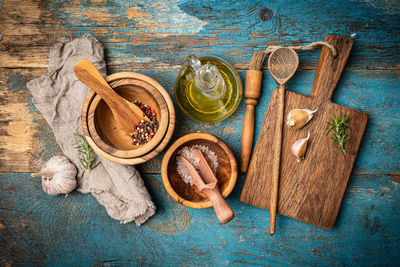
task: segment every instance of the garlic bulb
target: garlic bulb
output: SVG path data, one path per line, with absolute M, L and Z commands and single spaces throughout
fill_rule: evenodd
M 294 109 L 290 111 L 287 117 L 287 122 L 286 122 L 288 126 L 293 128 L 297 130 L 300 129 L 308 122 L 313 118 L 313 113 L 315 113 L 318 109 L 318 108 L 312 111 L 308 109 Z
M 293 155 L 297 157 L 297 162 L 301 162 L 302 158 L 303 160 L 307 149 L 307 144 L 310 137 L 310 132 L 308 132 L 308 136 L 305 138 L 300 139 L 294 142 L 291 148 Z
M 64 156 L 55 156 L 48 160 L 39 173 L 33 173 L 32 177 L 42 176 L 42 187 L 45 193 L 49 195 L 67 194 L 74 190 L 76 186 L 76 182 L 75 178 L 77 171 L 74 165 Z

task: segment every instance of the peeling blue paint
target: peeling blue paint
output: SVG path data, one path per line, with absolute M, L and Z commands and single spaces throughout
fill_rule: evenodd
M 335 33 L 356 38 L 353 54 L 348 63 L 349 68 L 392 68 L 397 65 L 400 59 L 399 47 L 400 39 L 399 13 L 388 16 L 388 9 L 376 8 L 361 1 L 294 1 L 290 0 L 280 1 L 228 1 L 190 1 L 176 0 L 165 3 L 161 1 L 141 2 L 137 1 L 115 0 L 106 4 L 93 1 L 80 1 L 72 3 L 67 1 L 48 1 L 44 4 L 45 14 L 57 22 L 49 26 L 56 32 L 62 27 L 62 32 L 56 33 L 56 37 L 75 36 L 91 33 L 105 45 L 108 64 L 123 64 L 139 62 L 173 65 L 182 64 L 187 54 L 211 54 L 222 57 L 233 63 L 247 64 L 255 50 L 264 48 L 268 45 L 300 45 L 323 40 L 328 33 Z M 305 52 L 300 66 L 315 67 L 320 53 Z M 273 15 L 268 20 L 260 18 L 260 11 L 269 9 Z M 135 16 L 128 15 L 130 8 L 138 8 Z M 389 5 L 381 1 L 375 4 Z
M 8 80 L 6 81 L 8 86 L 7 87 L 9 91 L 14 92 L 19 92 L 25 90 L 26 90 L 26 80 L 24 76 L 19 72 L 15 72 L 17 73 L 14 73 L 6 79 Z
M 31 178 L 29 174 L 1 174 L 0 179 L 0 197 L 2 205 L 0 212 L 2 227 L 0 233 L 2 240 L 8 240 L 1 252 L 3 261 L 13 260 L 15 264 L 26 263 L 37 265 L 55 264 L 62 265 L 93 265 L 99 263 L 108 264 L 166 266 L 235 266 L 272 265 L 277 266 L 300 265 L 315 265 L 320 266 L 335 265 L 380 266 L 391 265 L 400 262 L 400 186 L 392 182 L 392 177 L 384 175 L 353 175 L 350 179 L 335 228 L 327 230 L 278 215 L 277 220 L 277 233 L 271 237 L 268 233 L 268 220 L 270 212 L 238 202 L 244 176 L 239 177 L 238 184 L 227 200 L 235 212 L 236 218 L 228 224 L 220 225 L 212 208 L 204 209 L 190 209 L 181 214 L 180 205 L 160 191 L 161 181 L 160 175 L 142 175 L 158 208 L 160 202 L 165 208 L 158 213 L 149 222 L 138 228 L 134 223 L 122 225 L 109 217 L 103 207 L 89 194 L 72 193 L 66 198 L 62 196 L 53 197 L 43 193 L 39 181 Z M 168 225 L 169 217 L 178 221 L 186 216 L 190 216 L 191 224 L 186 228 L 182 228 L 178 225 Z M 154 227 L 156 221 L 164 221 L 160 228 Z M 164 232 L 169 227 L 177 232 Z M 388 190 L 382 190 L 379 186 L 384 186 Z
M 364 112 L 368 114 L 368 122 L 353 170 L 358 173 L 400 173 L 400 85 L 398 81 L 400 71 L 366 71 L 345 70 L 331 100 L 338 104 Z M 181 136 L 193 132 L 207 132 L 219 137 L 229 145 L 238 160 L 240 159 L 240 142 L 242 127 L 246 106 L 243 98 L 238 108 L 234 114 L 223 122 L 216 124 L 210 124 L 196 123 L 185 117 L 176 104 L 177 119 L 181 126 L 175 129 L 172 142 Z M 268 71 L 264 71 L 261 95 L 255 114 L 255 140 L 257 139 L 266 113 L 273 90 L 277 86 Z M 310 96 L 316 71 L 298 71 L 288 84 L 287 89 L 297 93 Z M 135 71 L 152 77 L 161 83 L 167 90 L 174 101 L 173 92 L 173 86 L 177 72 L 176 70 L 150 70 L 126 69 L 130 71 Z M 143 164 L 143 168 L 153 172 L 158 172 L 161 164 L 161 155 L 151 162 Z M 245 71 L 238 71 L 243 83 L 245 80 Z M 111 73 L 122 70 L 110 69 Z M 301 61 L 304 53 L 299 54 Z
M 2 249 L 0 255 L 2 262 L 19 265 L 182 265 L 186 266 L 289 265 L 397 265 L 400 261 L 400 186 L 387 173 L 397 176 L 400 172 L 400 124 L 399 45 L 400 41 L 399 2 L 383 0 L 325 1 L 314 0 L 308 1 L 222 1 L 176 0 L 166 3 L 162 1 L 144 2 L 122 0 L 92 1 L 85 0 L 71 1 L 40 1 L 41 19 L 54 22 L 49 28 L 54 36 L 68 38 L 90 32 L 105 45 L 107 64 L 119 67 L 108 71 L 132 71 L 138 62 L 164 66 L 182 65 L 187 54 L 212 54 L 223 57 L 232 63 L 247 64 L 254 52 L 270 44 L 299 45 L 323 39 L 329 32 L 355 37 L 356 41 L 346 69 L 333 97 L 335 103 L 366 112 L 370 117 L 354 168 L 355 172 L 364 174 L 351 176 L 335 227 L 329 231 L 278 215 L 277 234 L 271 238 L 267 232 L 269 212 L 238 202 L 245 175 L 239 175 L 237 186 L 227 200 L 236 213 L 236 219 L 225 225 L 219 224 L 212 209 L 189 209 L 179 204 L 166 194 L 159 174 L 145 174 L 145 172 L 158 172 L 162 155 L 142 166 L 144 179 L 159 212 L 142 227 L 138 228 L 133 224 L 121 225 L 107 215 L 103 207 L 89 194 L 72 193 L 68 198 L 47 196 L 42 191 L 39 180 L 34 180 L 28 173 L 0 174 L 0 236 Z M 184 117 L 177 107 L 177 121 L 183 126 L 176 129 L 173 140 L 190 132 L 208 132 L 225 139 L 239 160 L 240 138 L 245 107 L 244 98 L 235 114 L 223 122 L 212 125 L 195 123 Z M 27 108 L 33 119 L 35 157 L 44 160 L 60 152 L 51 130 L 32 103 Z M 315 68 L 320 51 L 300 52 L 301 69 L 288 85 L 288 89 L 306 95 L 310 95 L 315 73 L 304 69 Z M 261 98 L 256 110 L 256 138 L 260 130 L 275 83 L 265 70 Z M 155 78 L 173 95 L 173 84 L 177 70 L 140 70 L 135 70 Z M 9 92 L 24 94 L 26 78 L 17 72 L 6 80 Z M 133 6 L 137 14 L 127 14 Z M 239 73 L 244 82 L 245 71 Z

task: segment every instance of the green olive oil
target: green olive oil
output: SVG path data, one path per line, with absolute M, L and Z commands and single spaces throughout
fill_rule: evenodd
M 201 74 L 201 70 L 197 72 L 190 65 L 185 65 L 178 74 L 175 84 L 175 97 L 178 104 L 182 111 L 190 118 L 197 121 L 210 123 L 224 120 L 232 114 L 236 109 L 240 102 L 242 93 L 242 85 L 237 71 L 227 62 L 217 57 L 211 56 L 199 57 L 199 68 L 201 63 L 201 68 L 207 65 L 213 67 L 215 66 L 219 73 L 218 78 L 212 77 L 212 69 L 210 73 Z M 204 80 L 207 82 L 212 82 L 217 81 L 217 84 L 213 84 L 213 87 L 209 90 L 202 88 Z M 204 79 L 196 82 L 196 75 L 204 75 L 198 79 Z M 219 83 L 218 79 L 222 80 Z

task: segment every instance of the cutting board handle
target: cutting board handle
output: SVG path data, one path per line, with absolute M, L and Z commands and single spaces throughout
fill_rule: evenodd
M 328 34 L 325 39 L 325 42 L 327 42 L 335 47 L 337 51 L 337 56 L 335 57 L 330 49 L 323 45 L 321 52 L 311 96 L 316 99 L 319 105 L 324 102 L 332 100 L 331 99 L 334 91 L 343 71 L 349 56 L 354 43 L 354 40 L 348 37 L 343 36 L 334 34 Z

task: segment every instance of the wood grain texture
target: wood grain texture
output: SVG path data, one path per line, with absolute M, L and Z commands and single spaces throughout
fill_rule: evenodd
M 82 127 L 87 129 L 88 134 L 96 144 L 100 148 L 107 153 L 118 158 L 133 158 L 142 156 L 150 152 L 156 148 L 164 137 L 170 125 L 169 110 L 166 100 L 159 90 L 165 91 L 166 90 L 153 79 L 154 84 L 151 84 L 141 79 L 146 77 L 150 80 L 151 78 L 138 73 L 126 72 L 112 74 L 108 79 L 113 81 L 110 85 L 120 96 L 129 101 L 137 100 L 141 103 L 149 105 L 152 109 L 156 111 L 156 117 L 159 123 L 157 131 L 153 139 L 143 145 L 138 146 L 132 144 L 132 138 L 119 129 L 112 112 L 100 96 L 96 94 L 93 98 L 87 96 L 85 100 L 92 99 L 84 115 L 88 119 L 87 124 L 83 123 Z M 167 100 L 171 104 L 171 98 Z M 133 132 L 133 126 L 129 132 Z
M 140 122 L 142 120 L 149 121 L 149 119 L 145 113 L 136 105 L 117 94 L 104 79 L 104 78 L 96 68 L 93 63 L 88 60 L 84 59 L 77 62 L 74 68 L 74 72 L 78 79 L 99 95 L 108 106 L 111 111 L 117 125 L 126 135 L 130 136 L 136 123 Z
M 286 92 L 286 101 L 285 114 L 296 108 L 319 109 L 311 121 L 299 131 L 284 126 L 279 188 L 278 213 L 331 230 L 334 225 L 347 184 L 367 122 L 367 115 L 359 111 L 344 107 L 331 102 L 331 97 L 335 89 L 350 53 L 354 41 L 350 38 L 334 35 L 328 35 L 325 40 L 336 47 L 338 55 L 335 59 L 327 47 L 322 49 L 311 97 L 303 96 L 290 91 Z M 241 196 L 241 201 L 249 204 L 268 209 L 272 207 L 267 201 L 272 197 L 271 189 L 274 184 L 269 171 L 275 167 L 267 160 L 273 157 L 277 148 L 274 144 L 274 132 L 276 128 L 275 122 L 279 105 L 276 91 L 273 95 L 250 164 L 249 170 Z M 326 136 L 327 122 L 334 116 L 340 116 L 345 115 L 349 117 L 351 130 L 348 143 L 349 152 L 347 156 L 336 148 L 330 145 L 331 140 Z M 305 135 L 305 131 L 310 131 L 311 137 L 307 149 L 306 158 L 301 163 L 297 162 L 291 152 L 291 147 L 294 142 Z
M 246 109 L 243 124 L 241 139 L 241 151 L 240 156 L 241 172 L 247 172 L 252 150 L 254 136 L 255 118 L 255 107 L 258 103 L 258 100 L 261 94 L 262 78 L 262 71 L 256 70 L 249 70 L 246 72 L 245 89 L 244 94 L 246 98 L 245 102 L 246 104 Z
M 157 207 L 157 213 L 149 221 L 139 228 L 132 224 L 122 225 L 108 216 L 105 211 L 91 195 L 73 192 L 66 199 L 62 196 L 52 197 L 44 194 L 38 181 L 31 178 L 29 173 L 0 174 L 0 234 L 1 262 L 19 265 L 29 264 L 36 265 L 56 264 L 61 265 L 164 265 L 168 263 L 199 266 L 240 265 L 286 265 L 392 265 L 400 260 L 399 248 L 400 244 L 400 230 L 398 226 L 400 221 L 400 186 L 388 175 L 352 175 L 345 194 L 342 207 L 335 228 L 329 231 L 286 217 L 278 215 L 277 233 L 272 239 L 266 230 L 265 219 L 268 215 L 267 211 L 249 205 L 245 206 L 239 200 L 240 188 L 245 177 L 241 175 L 238 180 L 238 184 L 227 200 L 235 212 L 237 218 L 222 227 L 216 219 L 213 209 L 189 209 L 172 199 L 165 190 L 162 184 L 160 175 L 144 175 L 144 180 Z
M 177 172 L 177 154 L 179 150 L 186 146 L 203 145 L 208 147 L 215 152 L 218 158 L 218 168 L 216 176 L 218 183 L 218 187 L 223 197 L 227 197 L 232 191 L 236 183 L 238 174 L 236 159 L 228 146 L 220 139 L 207 133 L 191 133 L 180 138 L 174 142 L 166 152 L 163 158 L 161 169 L 162 180 L 167 192 L 178 202 L 188 207 L 200 209 L 211 207 L 212 203 L 202 191 L 195 185 L 186 184 Z
M 31 96 L 25 86 L 26 82 L 45 73 L 44 69 L 32 70 L 22 70 L 18 71 L 5 69 L 0 69 L 0 101 L 1 105 L 0 120 L 0 172 L 6 172 L 15 171 L 21 169 L 31 169 L 31 171 L 36 171 L 40 169 L 35 167 L 41 165 L 53 155 L 61 153 L 50 127 L 39 112 L 32 103 Z
M 98 133 L 101 128 L 99 126 L 102 119 L 98 114 L 98 110 L 95 106 L 101 103 L 97 95 L 92 90 L 87 94 L 84 100 L 81 112 L 81 122 L 83 131 L 86 139 L 96 153 L 109 160 L 123 164 L 140 164 L 152 159 L 160 153 L 164 149 L 171 139 L 175 128 L 175 109 L 168 93 L 160 84 L 149 77 L 141 74 L 129 72 L 111 74 L 105 78 L 113 87 L 118 88 L 118 92 L 122 94 L 128 99 L 146 100 L 156 108 L 158 107 L 158 118 L 161 122 L 159 128 L 167 127 L 165 134 L 161 135 L 162 131 L 160 130 L 159 134 L 162 140 L 156 144 L 151 151 L 138 157 L 124 158 L 113 155 L 109 151 L 119 152 L 113 147 L 104 143 L 105 136 L 103 133 L 101 139 Z M 151 94 L 145 95 L 143 86 L 139 89 L 142 92 L 139 96 L 138 88 L 131 86 L 133 83 L 137 85 L 145 82 L 147 87 L 151 85 L 150 91 L 155 91 Z M 112 122 L 113 117 L 109 114 L 110 121 L 106 122 L 104 127 L 109 127 L 113 124 L 116 129 L 115 122 Z M 130 140 L 125 136 L 118 136 L 123 140 Z M 155 139 L 151 141 L 146 145 L 151 147 Z M 138 149 L 146 148 L 145 144 L 144 146 Z M 115 138 L 114 135 L 109 137 Z M 100 148 L 99 144 L 103 145 Z M 97 101 L 97 104 L 93 103 Z
M 278 201 L 279 182 L 282 144 L 282 132 L 285 101 L 285 90 L 286 84 L 293 76 L 297 70 L 299 63 L 299 59 L 297 54 L 293 49 L 284 47 L 277 49 L 271 53 L 268 59 L 268 66 L 271 75 L 278 84 L 278 98 L 277 115 L 275 121 L 274 147 L 272 175 L 272 186 L 270 202 L 269 232 L 272 236 L 275 232 L 276 224 L 276 217 Z
M 132 138 L 128 136 L 122 131 L 120 131 L 113 116 L 111 111 L 101 97 L 96 94 L 91 100 L 91 102 L 84 112 L 84 116 L 88 117 L 88 123 L 84 127 L 88 127 L 88 134 L 90 134 L 95 142 L 101 149 L 114 156 L 118 157 L 129 158 L 139 156 L 144 153 L 136 150 L 143 150 L 143 145 L 136 145 L 132 144 Z M 158 136 L 160 140 L 167 129 L 168 123 L 168 109 L 164 100 L 160 94 L 158 94 L 159 99 L 155 100 L 150 92 L 145 89 L 146 87 L 136 85 L 136 80 L 128 79 L 124 79 L 128 84 L 125 86 L 119 86 L 112 85 L 114 90 L 125 99 L 137 100 L 141 103 L 145 103 L 157 112 L 157 121 L 161 120 L 161 115 L 164 115 L 165 131 Z M 162 113 L 158 104 L 158 102 L 163 105 L 164 109 Z M 151 150 L 150 146 L 147 152 Z M 130 130 L 133 131 L 134 127 Z
M 281 167 L 281 163 L 282 145 L 283 141 L 282 139 L 284 108 L 285 110 L 285 85 L 279 83 L 277 90 L 278 90 L 277 95 L 276 117 L 271 119 L 273 121 L 274 129 L 273 139 L 270 134 L 270 136 L 260 136 L 259 141 L 266 137 L 272 139 L 271 141 L 273 144 L 273 150 L 272 158 L 263 158 L 266 160 L 272 159 L 272 171 L 269 202 L 270 203 L 269 208 L 270 212 L 269 223 L 269 232 L 272 236 L 275 232 L 276 226 L 276 216 L 278 207 L 279 193 L 279 188 Z M 250 171 L 252 167 L 254 173 L 254 165 L 253 168 L 250 162 Z M 258 156 L 254 153 L 251 158 Z M 258 187 L 258 185 L 253 185 L 254 187 Z M 248 187 L 242 190 L 248 190 Z M 263 168 L 257 167 L 261 169 Z
M 231 207 L 227 203 L 221 194 L 218 185 L 218 181 L 205 158 L 200 149 L 196 148 L 194 151 L 195 156 L 200 160 L 199 167 L 199 171 L 197 171 L 193 164 L 192 164 L 184 157 L 180 157 L 183 162 L 193 180 L 194 185 L 204 194 L 205 194 L 212 204 L 217 217 L 221 224 L 224 224 L 230 221 L 234 218 L 234 213 Z
M 67 39 L 87 33 L 91 33 L 105 45 L 108 65 L 116 68 L 129 69 L 141 67 L 146 68 L 179 68 L 188 54 L 212 54 L 226 59 L 241 69 L 245 68 L 255 50 L 265 47 L 269 44 L 300 45 L 323 39 L 328 31 L 347 36 L 353 35 L 359 45 L 355 47 L 348 67 L 354 69 L 399 69 L 399 58 L 400 27 L 398 18 L 400 7 L 397 1 L 377 1 L 374 5 L 367 1 L 332 1 L 328 3 L 317 0 L 309 1 L 300 1 L 286 0 L 278 2 L 266 2 L 259 0 L 236 1 L 228 5 L 223 1 L 212 1 L 204 3 L 198 0 L 185 1 L 175 0 L 167 4 L 162 1 L 148 2 L 114 0 L 116 1 L 87 1 L 83 0 L 71 1 L 7 0 L 2 2 L 0 18 L 0 29 L 2 36 L 0 47 L 0 67 L 46 67 L 49 47 L 58 39 Z M 316 69 L 318 54 L 306 52 L 303 57 L 301 69 Z
M 323 39 L 329 31 L 354 38 L 356 43 L 346 69 L 332 99 L 335 103 L 368 113 L 369 121 L 345 195 L 335 228 L 329 231 L 278 215 L 277 234 L 271 239 L 266 231 L 265 222 L 268 212 L 239 202 L 239 195 L 245 177 L 241 175 L 234 190 L 227 200 L 237 214 L 235 220 L 224 226 L 219 225 L 211 208 L 199 210 L 188 208 L 173 200 L 165 190 L 159 174 L 146 174 L 159 172 L 163 153 L 152 160 L 138 166 L 158 211 L 142 228 L 131 224 L 122 225 L 111 219 L 92 196 L 74 193 L 67 198 L 46 196 L 42 192 L 40 184 L 27 173 L 0 174 L 0 261 L 6 265 L 105 265 L 196 265 L 200 266 L 241 265 L 392 265 L 400 261 L 399 254 L 400 193 L 398 184 L 400 155 L 400 100 L 399 73 L 400 11 L 399 1 L 367 1 L 292 1 L 216 1 L 182 0 L 162 1 L 81 0 L 71 1 L 28 0 L 2 0 L 0 12 L 0 172 L 36 171 L 43 161 L 60 152 L 50 128 L 32 103 L 24 83 L 45 73 L 49 48 L 55 43 L 90 32 L 104 45 L 108 72 L 133 71 L 145 74 L 160 82 L 171 95 L 177 71 L 183 65 L 188 54 L 214 54 L 228 60 L 241 70 L 247 69 L 247 63 L 255 51 L 270 44 L 300 45 Z M 234 115 L 221 123 L 211 125 L 194 123 L 177 110 L 177 127 L 172 140 L 192 132 L 207 132 L 220 137 L 230 146 L 238 160 L 240 153 L 240 136 L 246 106 L 242 102 Z M 301 64 L 296 76 L 287 86 L 290 90 L 303 95 L 310 95 L 320 51 L 299 52 Z M 255 116 L 255 139 L 259 133 L 275 84 L 269 75 L 264 75 L 262 92 Z M 245 73 L 240 71 L 243 82 Z
M 360 150 L 353 169 L 353 173 L 362 174 L 379 174 L 386 173 L 395 174 L 400 172 L 399 166 L 400 158 L 400 134 L 400 124 L 397 118 L 400 116 L 400 86 L 398 82 L 400 71 L 361 71 L 345 70 L 333 96 L 332 101 L 341 105 L 360 110 L 369 114 L 369 120 Z M 45 73 L 43 69 L 36 70 L 22 69 L 0 69 L 0 99 L 3 104 L 0 119 L 0 128 L 2 132 L 0 139 L 3 143 L 0 155 L 0 172 L 7 172 L 17 171 L 21 172 L 36 171 L 37 163 L 48 160 L 52 155 L 60 152 L 52 131 L 31 101 L 31 96 L 26 87 L 26 82 Z M 236 158 L 240 159 L 240 135 L 245 112 L 244 100 L 233 115 L 225 121 L 212 125 L 196 123 L 185 117 L 178 107 L 176 111 L 176 119 L 178 123 L 172 141 L 191 132 L 207 132 L 217 136 L 226 141 L 234 153 Z M 276 82 L 268 75 L 264 75 L 262 93 L 255 117 L 255 140 L 257 140 Z M 303 95 L 310 95 L 315 73 L 314 71 L 298 71 L 295 78 L 289 81 L 288 86 L 289 90 Z M 173 95 L 173 86 L 176 75 L 176 70 L 141 70 L 137 69 L 132 71 L 142 73 L 159 81 L 171 96 Z M 141 173 L 158 173 L 161 166 L 162 154 L 151 161 L 139 166 Z M 29 131 L 22 131 L 9 118 L 19 116 L 24 125 L 29 126 Z M 15 113 L 15 103 L 19 103 L 26 111 L 25 116 L 20 116 Z M 30 139 L 33 135 L 32 144 L 21 150 L 19 146 L 21 140 Z M 243 81 L 245 77 L 245 71 L 239 72 Z M 110 69 L 111 74 L 118 70 Z

